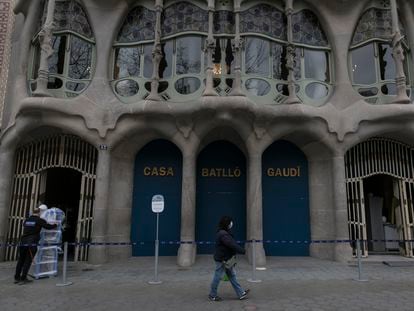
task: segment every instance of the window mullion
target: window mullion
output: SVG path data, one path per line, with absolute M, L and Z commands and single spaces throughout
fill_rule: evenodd
M 63 74 L 64 78 L 69 78 L 69 67 L 70 63 L 71 45 L 71 39 L 72 35 L 67 33 L 66 40 L 65 56 Z
M 374 53 L 375 61 L 376 79 L 376 83 L 377 85 L 381 83 L 382 82 L 380 70 L 380 64 L 379 53 L 378 42 L 374 42 Z

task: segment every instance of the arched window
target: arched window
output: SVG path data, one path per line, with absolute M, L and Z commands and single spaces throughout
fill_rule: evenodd
M 117 37 L 114 47 L 113 78 L 113 86 L 116 94 L 122 98 L 126 98 L 138 96 L 143 99 L 145 92 L 145 84 L 150 82 L 153 70 L 152 53 L 153 47 L 156 16 L 155 11 L 141 6 L 137 6 L 130 11 L 126 17 Z
M 160 79 L 158 92 L 165 100 L 182 100 L 196 95 L 200 96 L 202 91 L 202 81 L 204 74 L 204 38 L 208 32 L 208 11 L 188 2 L 176 2 L 164 8 L 162 15 L 161 32 L 161 43 L 162 57 L 159 68 Z M 151 79 L 153 70 L 152 53 L 154 43 L 155 19 L 155 11 L 140 6 L 135 8 L 129 13 L 114 45 L 114 68 L 113 83 L 115 92 L 123 102 L 130 103 L 144 98 L 151 92 Z
M 267 102 L 275 100 L 279 104 L 288 96 L 288 85 L 287 50 L 288 46 L 287 31 L 287 18 L 282 10 L 267 4 L 259 4 L 241 12 L 240 18 L 241 22 L 240 31 L 244 38 L 243 70 L 244 80 L 244 86 L 249 95 L 260 101 L 262 99 Z M 292 15 L 293 44 L 295 48 L 295 55 L 294 70 L 297 95 L 304 103 L 317 106 L 324 103 L 331 89 L 330 48 L 327 39 L 315 14 L 307 9 L 303 9 Z
M 75 0 L 56 0 L 54 16 L 54 24 L 52 42 L 51 42 L 53 51 L 48 60 L 49 80 L 47 87 L 50 93 L 55 96 L 69 98 L 75 97 L 84 91 L 89 84 L 92 78 L 94 64 L 95 42 L 92 30 L 89 23 L 87 15 L 80 4 Z M 32 93 L 36 90 L 36 81 L 38 74 L 40 59 L 39 31 L 32 40 L 32 60 L 30 70 L 29 86 Z M 45 1 L 44 11 L 41 24 L 42 26 L 46 20 L 47 1 Z
M 391 44 L 392 34 L 392 21 L 391 10 L 387 8 L 379 8 L 373 7 L 365 11 L 361 17 L 358 23 L 353 36 L 350 49 L 350 67 L 351 78 L 354 89 L 370 103 L 375 104 L 382 104 L 390 101 L 390 96 L 398 95 L 395 81 L 396 77 L 396 69 L 395 62 L 392 56 L 392 48 Z M 409 52 L 407 40 L 404 38 L 402 44 L 405 56 L 404 67 L 406 78 L 407 86 L 411 86 L 410 77 L 410 73 L 408 69 L 408 54 Z M 404 32 L 402 25 L 399 26 L 403 34 Z M 408 96 L 412 95 L 407 88 Z

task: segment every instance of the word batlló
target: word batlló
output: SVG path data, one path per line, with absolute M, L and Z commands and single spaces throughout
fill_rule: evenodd
M 267 176 L 272 177 L 300 177 L 301 172 L 300 171 L 300 166 L 295 167 L 297 168 L 291 167 L 293 168 L 268 168 L 267 171 Z
M 144 167 L 143 172 L 145 177 L 146 176 L 162 176 L 160 177 L 169 176 L 174 176 L 174 171 L 173 167 L 166 167 L 160 166 L 162 167 Z
M 242 173 L 240 169 L 236 167 L 237 168 L 202 168 L 201 171 L 201 176 L 204 177 L 225 177 L 236 178 L 240 177 Z

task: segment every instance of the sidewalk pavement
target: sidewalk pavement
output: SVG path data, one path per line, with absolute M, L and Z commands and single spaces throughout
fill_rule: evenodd
M 124 311 L 129 310 L 181 310 L 185 311 L 224 310 L 243 310 L 247 311 L 264 310 L 302 311 L 313 310 L 317 311 L 356 310 L 387 310 L 414 311 L 414 265 L 412 261 L 406 262 L 395 261 L 393 266 L 384 265 L 380 262 L 363 262 L 362 277 L 369 280 L 365 282 L 354 281 L 359 277 L 356 263 L 347 264 L 306 257 L 268 257 L 266 271 L 257 271 L 256 276 L 263 281 L 259 283 L 250 283 L 246 280 L 252 277 L 251 267 L 242 256 L 236 268 L 241 286 L 252 289 L 247 300 L 239 301 L 228 282 L 221 282 L 218 293 L 224 300 L 220 302 L 212 302 L 208 300 L 209 285 L 213 276 L 214 264 L 211 256 L 198 256 L 196 264 L 190 268 L 186 269 L 176 266 L 176 257 L 161 257 L 159 265 L 159 279 L 164 282 L 159 285 L 151 285 L 147 282 L 154 279 L 154 261 L 152 257 L 132 258 L 126 261 L 95 265 L 83 263 L 69 263 L 67 274 L 68 280 L 74 284 L 66 287 L 55 287 L 61 280 L 61 276 L 37 280 L 30 284 L 20 285 L 13 284 L 13 275 L 15 263 L 0 263 L 0 311 L 33 310 L 74 310 L 78 311 L 89 310 L 103 311 L 108 310 Z

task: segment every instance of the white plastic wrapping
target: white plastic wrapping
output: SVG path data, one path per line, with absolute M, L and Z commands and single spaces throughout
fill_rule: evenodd
M 58 225 L 56 229 L 48 230 L 42 229 L 41 234 L 41 238 L 35 258 L 34 257 L 32 268 L 33 272 L 32 274 L 36 279 L 42 277 L 58 275 L 57 274 L 58 253 L 61 252 L 60 245 L 49 245 L 52 244 L 60 244 L 62 241 L 62 225 L 65 219 L 65 215 L 63 211 L 57 208 L 53 207 L 43 212 L 42 218 L 46 220 L 50 224 L 56 224 Z

